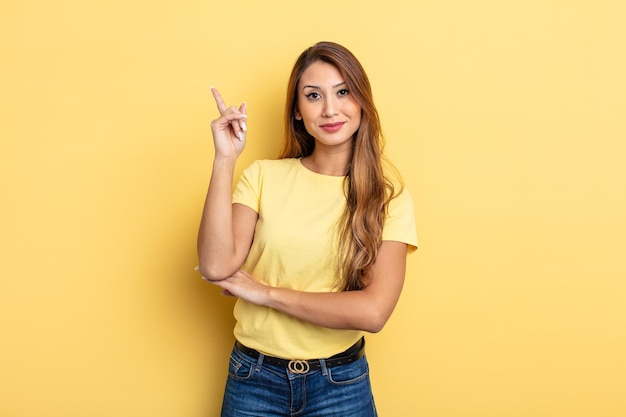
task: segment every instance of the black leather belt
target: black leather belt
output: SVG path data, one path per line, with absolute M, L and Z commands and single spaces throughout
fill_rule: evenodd
M 321 369 L 320 359 L 306 360 L 291 360 L 264 355 L 263 362 L 272 365 L 287 369 L 293 373 L 302 374 L 307 372 Z M 363 356 L 365 352 L 364 350 L 365 340 L 362 338 L 345 351 L 324 360 L 327 368 L 348 364 L 357 360 Z M 259 358 L 260 354 L 258 351 L 247 347 L 237 341 L 235 346 L 243 353 L 255 359 Z

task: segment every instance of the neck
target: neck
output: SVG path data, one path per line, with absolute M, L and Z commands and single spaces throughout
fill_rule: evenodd
M 347 170 L 351 155 L 351 149 L 340 151 L 335 150 L 331 151 L 316 146 L 312 154 L 301 159 L 304 166 L 312 171 L 323 175 L 336 176 L 344 176 L 347 174 Z

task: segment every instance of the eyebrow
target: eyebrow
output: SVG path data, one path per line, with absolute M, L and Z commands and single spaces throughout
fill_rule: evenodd
M 302 87 L 302 91 L 303 90 L 307 88 L 320 89 L 320 87 L 315 85 L 305 85 Z M 344 81 L 331 87 L 333 88 L 337 88 L 341 86 L 348 84 Z

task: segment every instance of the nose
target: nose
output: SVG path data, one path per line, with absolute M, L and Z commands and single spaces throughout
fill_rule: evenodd
M 332 117 L 338 114 L 338 110 L 339 104 L 336 97 L 333 96 L 335 95 L 330 95 L 329 97 L 324 100 L 324 104 L 322 116 L 325 117 Z

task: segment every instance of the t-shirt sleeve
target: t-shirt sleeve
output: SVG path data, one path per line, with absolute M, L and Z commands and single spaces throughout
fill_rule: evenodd
M 389 203 L 388 214 L 384 227 L 382 239 L 385 240 L 402 242 L 408 244 L 408 253 L 414 252 L 418 246 L 413 200 L 408 190 L 405 187 L 400 194 Z
M 261 171 L 259 162 L 255 162 L 243 171 L 237 183 L 232 196 L 232 203 L 237 203 L 245 205 L 249 207 L 258 213 L 260 208 L 261 180 Z

